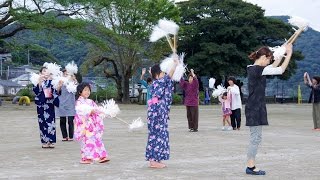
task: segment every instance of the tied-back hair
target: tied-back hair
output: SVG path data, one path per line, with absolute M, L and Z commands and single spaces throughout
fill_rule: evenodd
M 266 46 L 264 46 L 262 47 L 256 51 L 251 53 L 248 57 L 250 57 L 248 58 L 254 61 L 258 59 L 262 56 L 265 55 L 267 57 L 272 57 L 273 55 L 272 51 Z
M 159 64 L 155 64 L 157 65 L 152 66 L 151 70 L 151 74 L 153 79 L 156 79 L 157 75 L 160 75 L 161 71 L 160 65 Z
M 86 86 L 87 87 L 88 87 L 91 93 L 91 88 L 90 84 L 86 82 L 84 82 L 80 83 L 77 87 L 76 100 L 79 100 L 77 99 L 81 96 L 80 95 Z

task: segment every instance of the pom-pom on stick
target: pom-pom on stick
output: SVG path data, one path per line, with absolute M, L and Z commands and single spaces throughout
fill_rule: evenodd
M 120 110 L 118 106 L 113 99 L 109 99 L 111 100 L 107 100 L 102 103 L 103 111 L 104 114 L 109 116 L 112 117 L 112 118 L 117 116 L 120 112 Z
M 73 74 L 77 74 L 78 71 L 78 67 L 77 66 L 74 62 L 73 60 L 72 62 L 67 64 L 65 68 L 66 70 L 69 74 L 69 75 Z
M 172 56 L 171 54 L 171 56 L 166 58 L 161 62 L 160 67 L 160 68 L 162 72 L 166 72 L 168 74 L 173 67 L 174 65 L 174 60 Z
M 77 91 L 77 84 L 74 82 L 73 81 L 69 81 L 66 86 L 66 88 L 69 93 L 74 93 L 74 95 Z
M 179 26 L 174 22 L 170 20 L 168 20 L 164 18 L 165 19 L 160 19 L 158 23 L 159 28 L 168 33 L 168 34 L 177 35 L 179 28 Z
M 224 86 L 220 85 L 218 85 L 216 89 L 213 90 L 212 96 L 215 98 L 219 96 L 223 93 L 226 92 L 226 88 Z
M 275 47 L 269 47 L 270 50 L 273 51 L 273 55 L 275 60 L 281 60 L 284 56 L 286 52 L 286 50 L 284 46 L 277 46 Z
M 129 129 L 132 130 L 138 129 L 143 127 L 144 125 L 144 124 L 141 118 L 140 117 L 136 119 L 132 121 L 133 122 L 129 125 Z
M 172 77 L 172 80 L 179 82 L 182 77 L 186 71 L 185 67 L 183 60 L 184 62 L 185 53 L 182 53 L 179 57 L 179 64 L 178 64 Z M 173 58 L 172 59 L 174 62 Z
M 49 73 L 53 75 L 51 76 L 58 76 L 60 75 L 61 77 L 62 73 L 60 70 L 61 66 L 56 64 L 57 63 L 47 63 L 47 62 L 42 66 L 46 67 Z
M 153 31 L 152 32 L 149 40 L 151 41 L 149 42 L 155 42 L 160 39 L 166 36 L 167 34 L 166 32 L 159 28 L 160 27 L 156 25 L 156 26 L 153 27 Z
M 35 86 L 37 86 L 37 84 L 38 84 L 40 79 L 40 75 L 35 73 L 31 73 L 30 75 L 30 79 L 31 83 Z
M 216 80 L 214 79 L 216 78 L 210 78 L 209 81 L 209 88 L 214 89 L 214 85 Z
M 289 18 L 288 21 L 289 23 L 294 26 L 297 26 L 299 29 L 302 28 L 304 29 L 308 27 L 309 25 L 308 21 L 300 17 L 296 16 L 291 16 L 290 20 Z
M 304 19 L 300 17 L 294 16 L 292 16 L 288 21 L 291 25 L 296 26 L 299 28 L 299 29 L 295 31 L 295 33 L 287 40 L 287 44 L 293 44 L 298 37 L 303 31 L 307 30 L 307 28 L 309 25 L 309 23 Z
M 81 105 L 77 105 L 75 109 L 77 113 L 77 114 L 82 115 L 86 115 L 91 114 L 91 113 L 94 108 L 92 106 L 85 104 L 79 104 Z

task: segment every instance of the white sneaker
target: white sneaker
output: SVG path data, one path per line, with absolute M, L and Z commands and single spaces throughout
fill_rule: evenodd
M 226 127 L 224 125 L 222 128 L 222 131 L 225 131 L 226 129 Z
M 228 127 L 227 128 L 228 131 L 230 131 L 234 129 L 230 126 Z

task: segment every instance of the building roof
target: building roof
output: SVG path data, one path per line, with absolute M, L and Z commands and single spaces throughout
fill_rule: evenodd
M 7 87 L 23 87 L 17 83 L 14 82 L 9 80 L 0 80 L 0 85 Z

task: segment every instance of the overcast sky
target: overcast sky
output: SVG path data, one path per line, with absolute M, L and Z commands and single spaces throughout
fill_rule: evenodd
M 298 16 L 305 19 L 310 22 L 310 26 L 314 29 L 318 31 L 320 31 L 320 1 L 318 0 L 244 0 L 251 3 L 256 4 L 264 9 L 265 9 L 265 14 L 266 16 L 275 15 L 283 15 Z

